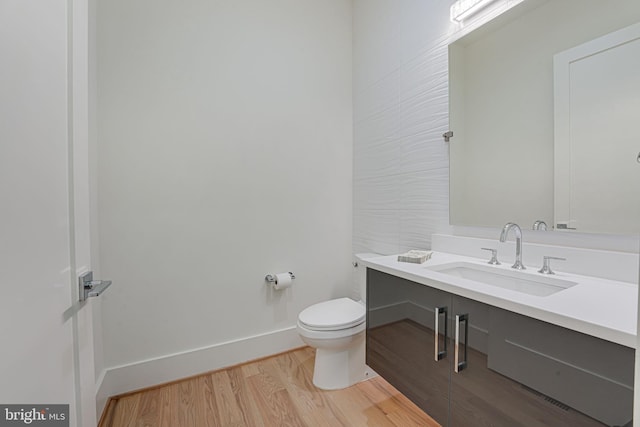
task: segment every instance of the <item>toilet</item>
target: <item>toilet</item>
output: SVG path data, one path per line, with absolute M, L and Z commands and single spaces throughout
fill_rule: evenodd
M 365 359 L 366 306 L 364 301 L 357 301 L 345 297 L 322 302 L 309 306 L 298 315 L 297 330 L 302 340 L 308 345 L 316 349 L 313 383 L 316 387 L 327 390 L 334 390 L 348 387 L 365 379 L 368 375 Z M 359 278 L 361 295 L 365 296 L 366 280 L 363 273 Z

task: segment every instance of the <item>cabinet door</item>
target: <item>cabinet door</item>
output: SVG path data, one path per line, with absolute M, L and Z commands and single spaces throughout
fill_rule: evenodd
M 497 308 L 492 310 L 489 366 L 492 370 L 524 385 L 537 404 L 546 407 L 555 407 L 556 415 L 545 419 L 545 426 L 585 426 L 600 425 L 623 426 L 631 425 L 633 408 L 634 350 L 617 344 Z
M 516 414 L 510 411 L 512 391 L 512 383 L 491 371 L 487 367 L 490 306 L 457 296 L 452 296 L 452 324 L 451 331 L 452 353 L 451 406 L 450 426 L 460 427 L 503 426 L 508 427 L 541 425 L 520 420 Z
M 451 383 L 451 427 L 479 426 L 510 427 L 559 427 L 623 425 L 630 419 L 630 415 L 621 417 L 615 424 L 605 424 L 568 405 L 567 399 L 557 400 L 550 396 L 560 392 L 574 401 L 584 400 L 591 391 L 584 389 L 588 383 L 587 377 L 597 381 L 588 387 L 594 389 L 604 385 L 601 375 L 591 376 L 602 363 L 596 358 L 590 358 L 593 363 L 587 365 L 575 359 L 561 361 L 563 352 L 558 352 L 543 358 L 540 352 L 552 349 L 546 343 L 553 342 L 556 347 L 571 347 L 569 353 L 582 346 L 583 339 L 596 339 L 565 330 L 569 335 L 559 334 L 560 328 L 459 297 L 453 297 L 452 310 L 453 325 L 452 330 L 454 366 Z M 579 379 L 572 385 L 570 375 Z M 524 351 L 523 346 L 537 348 Z M 621 403 L 617 400 L 609 403 L 617 405 Z M 632 364 L 633 358 L 631 353 L 630 358 L 627 362 Z M 575 363 L 582 364 L 585 368 L 579 368 Z
M 451 299 L 450 294 L 368 268 L 367 273 L 367 364 L 380 375 L 442 425 L 449 425 L 449 393 L 451 346 L 446 337 L 449 328 Z

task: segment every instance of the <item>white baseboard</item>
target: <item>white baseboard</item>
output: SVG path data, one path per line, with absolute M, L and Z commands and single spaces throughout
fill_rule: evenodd
M 188 351 L 114 367 L 106 369 L 99 379 L 97 397 L 98 411 L 102 412 L 107 402 L 109 397 L 152 386 L 239 364 L 304 346 L 294 326 L 284 329 L 226 342 Z

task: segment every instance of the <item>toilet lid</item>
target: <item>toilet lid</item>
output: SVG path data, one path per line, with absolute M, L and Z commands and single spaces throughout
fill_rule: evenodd
M 315 304 L 303 310 L 299 315 L 299 320 L 302 325 L 311 329 L 318 330 L 336 330 L 347 329 L 365 322 L 366 311 L 365 307 L 349 298 L 340 298 Z

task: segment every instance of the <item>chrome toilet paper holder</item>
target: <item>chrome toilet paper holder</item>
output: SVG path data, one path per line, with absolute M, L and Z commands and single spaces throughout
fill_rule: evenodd
M 268 274 L 265 276 L 265 280 L 270 284 L 278 284 L 276 275 L 274 274 Z M 291 272 L 288 272 L 292 280 L 295 279 L 295 275 Z

